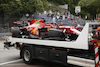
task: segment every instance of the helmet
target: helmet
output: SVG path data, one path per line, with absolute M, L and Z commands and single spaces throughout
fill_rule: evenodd
M 100 31 L 100 27 L 99 26 L 96 30 L 96 31 Z

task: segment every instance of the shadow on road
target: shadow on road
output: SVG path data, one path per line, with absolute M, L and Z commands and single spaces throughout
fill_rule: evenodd
M 33 65 L 41 67 L 80 67 L 78 66 L 67 64 L 66 65 L 58 63 L 53 62 L 49 62 L 41 60 L 35 60 L 32 65 Z M 34 67 L 35 66 L 33 66 L 33 67 Z

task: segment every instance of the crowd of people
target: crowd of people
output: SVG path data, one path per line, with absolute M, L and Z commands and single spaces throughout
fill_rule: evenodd
M 64 14 L 60 15 L 60 13 L 56 13 L 56 14 L 54 14 L 52 13 L 51 16 L 48 16 L 48 14 L 47 14 L 47 17 L 51 17 L 52 18 L 52 22 L 55 23 L 59 25 L 61 22 L 63 25 L 75 25 L 76 26 L 77 24 L 84 24 L 85 21 L 83 19 L 82 20 L 80 16 L 79 17 L 76 17 L 72 15 L 68 15 L 64 13 Z M 50 14 L 49 15 L 50 15 Z M 47 20 L 48 20 L 48 19 Z

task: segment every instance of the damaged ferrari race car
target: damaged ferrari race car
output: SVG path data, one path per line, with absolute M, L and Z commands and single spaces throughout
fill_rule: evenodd
M 65 38 L 72 40 L 76 40 L 78 36 L 80 33 L 81 32 L 77 30 L 73 27 L 75 26 L 71 26 L 67 25 L 69 26 L 65 25 L 62 25 L 62 24 L 58 26 L 57 24 L 51 23 L 44 23 L 47 21 L 43 19 L 40 20 L 36 19 L 34 19 L 30 21 L 17 21 L 13 22 L 13 27 L 11 27 L 12 37 L 16 37 L 21 38 L 21 37 L 30 38 L 35 38 L 44 39 L 49 38 L 61 40 L 65 40 Z

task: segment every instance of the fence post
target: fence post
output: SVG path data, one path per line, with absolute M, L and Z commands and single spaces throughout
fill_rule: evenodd
M 95 58 L 95 67 L 100 67 L 99 64 L 99 48 L 97 43 L 95 43 L 94 46 Z

